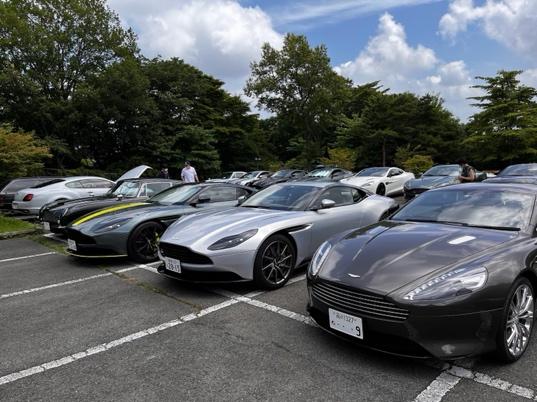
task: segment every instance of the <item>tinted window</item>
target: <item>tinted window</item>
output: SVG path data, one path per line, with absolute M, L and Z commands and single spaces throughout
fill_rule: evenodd
M 460 173 L 460 167 L 457 165 L 438 165 L 440 166 L 435 166 L 431 168 L 424 173 L 424 176 L 458 176 Z
M 249 196 L 250 192 L 248 190 L 241 188 L 237 188 L 237 198 L 238 198 L 242 196 Z
M 66 187 L 71 188 L 83 188 L 82 182 L 80 181 L 72 181 L 74 182 L 70 182 L 66 183 Z
M 252 196 L 241 205 L 244 207 L 252 207 L 273 209 L 286 210 L 304 210 L 310 203 L 315 196 L 319 192 L 319 188 L 314 186 L 298 185 L 273 185 L 257 193 Z
M 182 204 L 186 202 L 203 188 L 203 186 L 197 185 L 185 185 L 183 186 L 175 187 L 165 190 L 154 196 L 149 200 L 152 202 L 156 202 L 168 205 L 171 204 Z
M 350 187 L 339 186 L 330 188 L 324 191 L 319 198 L 317 207 L 319 207 L 322 200 L 325 199 L 331 200 L 335 202 L 337 206 L 350 205 L 360 199 L 359 195 L 359 191 L 355 189 Z
M 236 200 L 238 198 L 236 188 L 232 187 L 216 186 L 212 186 L 200 193 L 199 197 L 207 197 L 211 200 L 208 201 L 212 203 L 215 202 L 223 202 Z
M 356 174 L 356 176 L 361 177 L 381 177 L 385 176 L 387 171 L 388 171 L 388 168 L 384 167 L 373 167 L 375 168 L 370 168 L 364 169 Z
M 3 188 L 2 192 L 15 192 L 22 189 L 32 187 L 43 181 L 41 181 L 36 179 L 21 179 L 19 180 L 14 180 L 7 184 L 8 185 L 4 188 Z M 47 180 L 45 181 L 49 181 L 51 180 Z
M 444 221 L 472 226 L 479 226 L 500 227 L 524 229 L 529 223 L 534 201 L 534 195 L 516 192 L 504 191 L 498 189 L 468 190 L 447 190 L 432 191 L 424 193 L 391 218 L 397 220 L 420 221 Z
M 113 183 L 105 180 L 97 179 L 84 179 L 86 180 L 82 180 L 82 186 L 89 189 L 96 188 L 108 188 L 112 187 Z
M 136 181 L 124 181 L 114 190 L 112 194 L 117 195 L 122 195 L 125 197 L 136 197 L 138 193 L 140 186 L 140 182 Z
M 150 197 L 170 187 L 172 185 L 169 183 L 164 183 L 159 182 L 155 183 L 147 183 L 144 187 L 140 196 L 146 196 Z
M 52 184 L 56 184 L 57 183 L 65 181 L 62 179 L 52 179 L 54 180 L 49 180 L 36 185 L 31 188 L 42 188 Z

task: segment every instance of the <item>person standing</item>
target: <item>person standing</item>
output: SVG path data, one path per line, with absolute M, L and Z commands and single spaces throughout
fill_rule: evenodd
M 461 173 L 459 177 L 458 177 L 461 183 L 474 182 L 476 179 L 475 169 L 467 163 L 467 161 L 463 159 L 461 159 L 458 163 L 461 169 Z
M 185 161 L 184 167 L 181 172 L 181 179 L 186 183 L 195 183 L 199 182 L 199 181 L 195 168 L 191 166 L 189 161 Z
M 166 168 L 161 169 L 158 176 L 160 178 L 169 179 L 169 173 L 168 168 L 164 167 Z

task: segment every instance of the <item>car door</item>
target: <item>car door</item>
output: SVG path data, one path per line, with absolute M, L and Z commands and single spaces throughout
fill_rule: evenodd
M 213 208 L 223 209 L 225 208 L 237 206 L 239 196 L 244 193 L 237 193 L 237 188 L 232 186 L 216 185 L 212 185 L 201 191 L 197 196 L 196 208 L 202 209 Z
M 386 195 L 402 191 L 403 185 L 404 176 L 403 175 L 403 171 L 397 168 L 392 168 L 387 172 L 386 185 Z
M 314 211 L 312 226 L 312 231 L 311 254 L 325 241 L 334 234 L 340 233 L 350 229 L 361 227 L 362 216 L 357 205 L 360 201 L 366 197 L 365 192 L 349 186 L 339 186 L 330 187 L 322 192 L 313 203 L 310 209 Z M 321 209 L 321 202 L 325 199 L 335 201 L 335 206 L 331 208 Z

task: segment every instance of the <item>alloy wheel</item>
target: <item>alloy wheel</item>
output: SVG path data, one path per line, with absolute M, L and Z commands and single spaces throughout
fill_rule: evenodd
M 293 267 L 293 253 L 288 244 L 282 241 L 277 240 L 270 243 L 265 249 L 262 255 L 262 272 L 265 279 L 271 283 L 277 285 L 287 280 Z
M 160 234 L 158 228 L 154 226 L 143 229 L 139 234 L 134 243 L 135 247 L 135 251 L 141 255 L 144 255 L 150 257 L 156 257 L 158 249 L 158 243 L 160 238 Z
M 533 324 L 534 308 L 534 300 L 531 288 L 525 284 L 521 284 L 516 290 L 513 295 L 510 302 L 507 317 L 507 321 L 505 331 L 505 339 L 508 350 L 515 357 L 520 356 L 525 350 L 529 341 Z

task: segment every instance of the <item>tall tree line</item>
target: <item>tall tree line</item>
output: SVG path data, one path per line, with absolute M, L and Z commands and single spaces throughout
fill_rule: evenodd
M 318 163 L 331 163 L 355 169 L 373 165 L 407 164 L 410 169 L 414 160 L 422 164 L 450 162 L 464 155 L 480 167 L 497 168 L 509 163 L 537 159 L 536 89 L 519 84 L 517 71 L 500 71 L 496 77 L 481 77 L 483 95 L 472 100 L 479 109 L 467 124 L 462 124 L 443 105 L 442 99 L 433 94 L 392 93 L 379 82 L 358 85 L 338 75 L 331 67 L 325 46 L 311 47 L 304 36 L 288 34 L 280 50 L 264 44 L 261 60 L 254 62 L 244 92 L 271 116 L 263 120 L 251 111 L 251 105 L 224 90 L 222 82 L 179 59 L 147 59 L 140 54 L 134 33 L 122 26 L 117 15 L 101 0 L 6 0 L 0 2 L 0 122 L 4 139 L 25 132 L 35 133 L 36 142 L 29 151 L 32 156 L 32 169 L 37 170 L 39 155 L 46 158 L 46 167 L 72 170 L 87 168 L 116 172 L 143 163 L 155 166 L 179 167 L 185 159 L 192 160 L 203 177 L 210 177 L 223 170 L 278 167 L 282 165 L 309 168 Z

